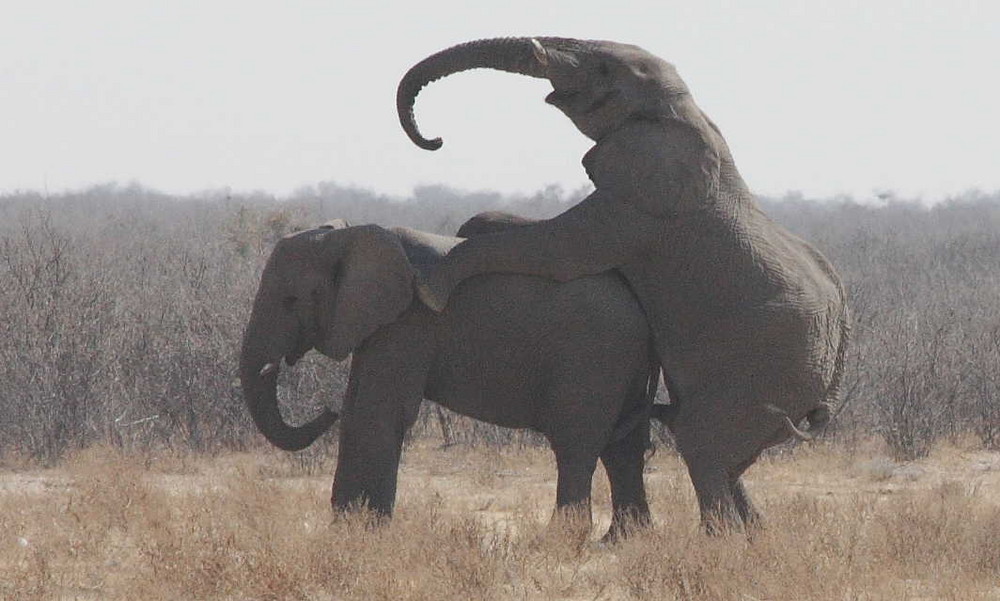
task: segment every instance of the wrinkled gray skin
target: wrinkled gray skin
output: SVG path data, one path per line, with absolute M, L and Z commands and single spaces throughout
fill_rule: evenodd
M 645 450 L 649 440 L 649 415 L 658 369 L 651 357 L 651 341 L 644 313 L 620 275 L 604 274 L 563 284 L 521 275 L 494 275 L 470 279 L 456 290 L 448 309 L 438 316 L 413 300 L 413 269 L 437 260 L 460 240 L 402 228 L 388 230 L 375 226 L 316 229 L 281 239 L 267 262 L 246 330 L 241 355 L 241 378 L 246 401 L 257 427 L 277 447 L 292 450 L 306 447 L 338 418 L 328 411 L 299 428 L 283 421 L 275 399 L 279 362 L 292 363 L 313 348 L 338 361 L 354 353 L 343 407 L 338 461 L 331 503 L 341 510 L 364 504 L 379 514 L 391 515 L 396 493 L 397 472 L 403 436 L 416 417 L 422 396 L 461 414 L 505 427 L 534 429 L 546 436 L 555 454 L 558 472 L 556 506 L 584 516 L 589 524 L 591 479 L 599 457 L 611 482 L 614 518 L 607 537 L 612 538 L 650 521 L 642 477 Z M 517 225 L 480 216 L 465 226 L 465 235 Z
M 791 426 L 806 418 L 812 430 L 823 425 L 838 394 L 849 328 L 843 288 L 835 270 L 817 250 L 764 216 L 742 179 L 720 131 L 698 107 L 672 65 L 638 47 L 611 42 L 550 38 L 510 38 L 471 42 L 439 52 L 412 67 L 398 86 L 397 107 L 404 130 L 422 149 L 440 148 L 441 139 L 429 140 L 420 135 L 413 116 L 415 97 L 424 85 L 449 74 L 481 66 L 548 79 L 554 89 L 545 100 L 565 113 L 579 130 L 596 143 L 582 161 L 596 190 L 579 204 L 551 220 L 471 239 L 452 250 L 417 286 L 422 300 L 437 311 L 445 306 L 454 287 L 464 279 L 483 273 L 523 273 L 564 281 L 617 267 L 635 292 L 647 314 L 674 405 L 658 409 L 671 426 L 696 490 L 704 524 L 710 532 L 759 520 L 740 478 L 763 450 L 798 433 Z

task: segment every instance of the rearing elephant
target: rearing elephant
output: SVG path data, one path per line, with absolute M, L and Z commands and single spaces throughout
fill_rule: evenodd
M 567 115 L 577 128 L 596 143 L 582 160 L 596 191 L 577 205 L 547 221 L 473 238 L 457 246 L 418 283 L 418 293 L 428 306 L 441 311 L 457 283 L 483 273 L 523 273 L 564 281 L 617 268 L 631 285 L 648 316 L 671 395 L 677 404 L 668 411 L 679 450 L 688 466 L 706 527 L 755 522 L 758 516 L 743 487 L 740 476 L 766 448 L 786 439 L 795 432 L 790 426 L 806 418 L 812 428 L 824 424 L 839 390 L 849 329 L 849 317 L 841 282 L 833 267 L 817 250 L 763 215 L 741 177 L 721 133 L 697 105 L 672 65 L 638 47 L 614 42 L 553 38 L 509 38 L 474 41 L 444 50 L 411 67 L 398 86 L 397 105 L 402 128 L 419 147 L 435 150 L 442 141 L 423 138 L 412 115 L 416 96 L 424 85 L 453 73 L 482 66 L 547 79 L 555 89 L 545 99 Z
M 276 380 L 281 359 L 291 365 L 312 347 L 337 361 L 354 352 L 344 404 L 339 453 L 332 497 L 334 507 L 343 510 L 362 503 L 380 514 L 392 514 L 403 435 L 416 417 L 422 396 L 464 415 L 506 427 L 532 429 L 546 435 L 555 453 L 558 473 L 557 507 L 581 509 L 589 519 L 591 481 L 598 457 L 606 468 L 612 489 L 613 521 L 607 537 L 615 538 L 631 525 L 642 526 L 650 521 L 643 480 L 644 453 L 649 440 L 649 414 L 657 380 L 648 327 L 638 302 L 618 274 L 604 274 L 563 284 L 528 276 L 498 275 L 471 279 L 457 290 L 447 311 L 438 316 L 413 300 L 413 267 L 436 261 L 460 240 L 402 228 L 387 230 L 376 225 L 308 230 L 281 239 L 267 262 L 244 336 L 240 365 L 244 396 L 256 425 L 272 444 L 289 451 L 306 447 L 339 417 L 328 410 L 303 426 L 293 427 L 283 421 L 277 405 Z M 477 219 L 465 226 L 466 233 L 517 225 L 515 217 L 511 223 Z

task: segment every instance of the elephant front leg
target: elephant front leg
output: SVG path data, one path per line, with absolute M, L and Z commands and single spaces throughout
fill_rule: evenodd
M 397 476 L 404 432 L 395 424 L 376 425 L 368 421 L 352 424 L 346 419 L 342 425 L 337 466 L 332 489 L 331 503 L 336 511 L 367 509 L 381 516 L 391 516 L 396 494 Z
M 393 510 L 396 493 L 398 471 L 404 435 L 417 418 L 423 381 L 421 371 L 400 369 L 397 363 L 386 359 L 387 355 L 374 352 L 374 361 L 364 353 L 359 353 L 354 360 L 346 397 L 340 435 L 338 461 L 332 492 L 332 503 L 335 510 L 342 511 L 365 507 L 379 515 L 390 516 Z

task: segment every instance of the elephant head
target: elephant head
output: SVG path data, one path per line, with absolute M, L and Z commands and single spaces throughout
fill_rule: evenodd
M 671 64 L 636 46 L 614 42 L 545 37 L 533 38 L 506 38 L 479 40 L 451 47 L 435 54 L 414 65 L 401 80 L 397 92 L 397 108 L 401 124 L 412 141 L 423 149 L 436 150 L 442 146 L 441 138 L 427 139 L 419 132 L 413 112 L 416 96 L 425 85 L 450 74 L 474 68 L 492 68 L 549 80 L 555 90 L 546 97 L 546 101 L 563 111 L 583 134 L 596 141 L 630 120 L 681 120 L 697 126 L 705 125 L 705 118 L 691 98 L 687 87 Z
M 256 425 L 272 444 L 286 450 L 299 450 L 309 445 L 338 419 L 337 413 L 327 410 L 302 426 L 290 426 L 281 416 L 277 403 L 276 388 L 279 366 L 282 360 L 291 365 L 313 348 L 338 361 L 343 359 L 377 328 L 396 319 L 409 306 L 412 299 L 412 269 L 397 238 L 378 226 L 344 227 L 344 223 L 331 223 L 321 228 L 293 234 L 284 238 L 277 244 L 264 269 L 243 340 L 240 363 L 240 375 L 245 400 Z

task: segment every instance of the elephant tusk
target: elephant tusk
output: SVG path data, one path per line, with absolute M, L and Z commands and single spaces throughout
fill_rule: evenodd
M 536 39 L 532 38 L 531 41 L 533 52 L 536 59 L 543 67 L 547 67 L 549 62 L 547 52 L 540 42 Z
M 278 367 L 276 363 L 268 363 L 263 366 L 259 372 L 259 376 L 263 378 L 268 376 L 278 371 Z

